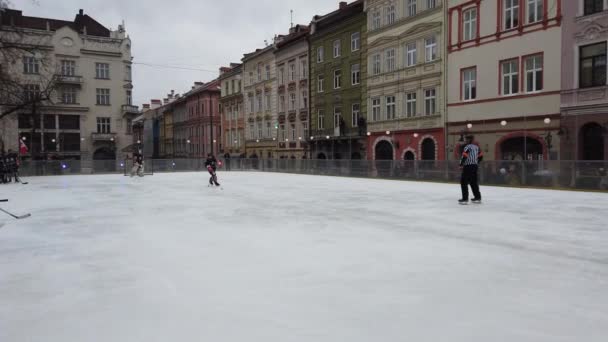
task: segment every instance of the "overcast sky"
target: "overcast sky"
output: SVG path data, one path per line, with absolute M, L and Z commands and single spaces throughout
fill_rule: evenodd
M 195 81 L 207 82 L 217 77 L 219 67 L 234 62 L 240 62 L 243 54 L 264 46 L 264 39 L 271 41 L 275 34 L 287 33 L 290 25 L 290 9 L 294 10 L 294 23 L 309 24 L 314 14 L 325 14 L 338 8 L 339 0 L 176 0 L 169 1 L 144 0 L 11 0 L 13 8 L 22 10 L 24 15 L 67 20 L 73 20 L 80 8 L 105 26 L 114 29 L 124 20 L 127 32 L 131 36 L 134 62 L 138 62 L 207 70 L 203 71 L 182 70 L 134 65 L 134 104 L 148 103 L 151 98 L 164 98 L 172 88 L 179 93 L 187 91 Z

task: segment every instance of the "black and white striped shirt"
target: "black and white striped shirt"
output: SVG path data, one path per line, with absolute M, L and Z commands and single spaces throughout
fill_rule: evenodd
M 481 160 L 483 156 L 483 153 L 477 145 L 473 144 L 469 144 L 465 146 L 461 160 L 460 165 L 478 165 L 478 164 Z

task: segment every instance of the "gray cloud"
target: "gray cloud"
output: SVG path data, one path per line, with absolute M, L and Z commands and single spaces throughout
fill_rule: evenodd
M 22 10 L 24 15 L 71 20 L 81 7 L 88 14 L 104 25 L 115 29 L 124 19 L 127 31 L 133 41 L 134 62 L 140 62 L 189 68 L 211 70 L 207 71 L 180 70 L 134 65 L 134 101 L 137 105 L 147 102 L 152 98 L 162 98 L 171 88 L 180 94 L 189 89 L 194 81 L 209 81 L 217 76 L 219 67 L 234 62 L 239 62 L 243 54 L 263 46 L 265 39 L 270 41 L 275 34 L 287 33 L 290 22 L 290 9 L 294 9 L 294 23 L 308 24 L 315 14 L 324 14 L 338 8 L 338 0 L 233 0 L 229 1 L 207 0 L 176 0 L 172 1 L 150 0 L 143 1 L 121 0 L 64 0 L 60 1 L 40 0 L 36 3 L 29 0 L 12 1 L 14 8 Z

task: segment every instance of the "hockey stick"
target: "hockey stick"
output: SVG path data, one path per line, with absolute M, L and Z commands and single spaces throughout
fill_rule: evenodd
M 0 211 L 1 211 L 11 216 L 16 219 L 21 220 L 19 219 L 24 219 L 29 217 L 32 215 L 29 213 L 24 215 L 18 216 L 11 213 L 1 208 L 0 207 Z
M 8 199 L 0 199 L 0 202 L 8 202 Z

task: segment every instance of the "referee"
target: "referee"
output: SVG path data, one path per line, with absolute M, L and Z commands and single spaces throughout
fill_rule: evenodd
M 460 163 L 460 166 L 462 170 L 461 181 L 462 198 L 457 202 L 464 205 L 469 203 L 469 196 L 468 187 L 470 184 L 474 197 L 472 200 L 473 203 L 481 203 L 481 195 L 478 183 L 478 165 L 483 159 L 483 153 L 479 147 L 473 143 L 474 139 L 474 135 L 467 135 L 466 140 L 467 144 L 464 149 Z

